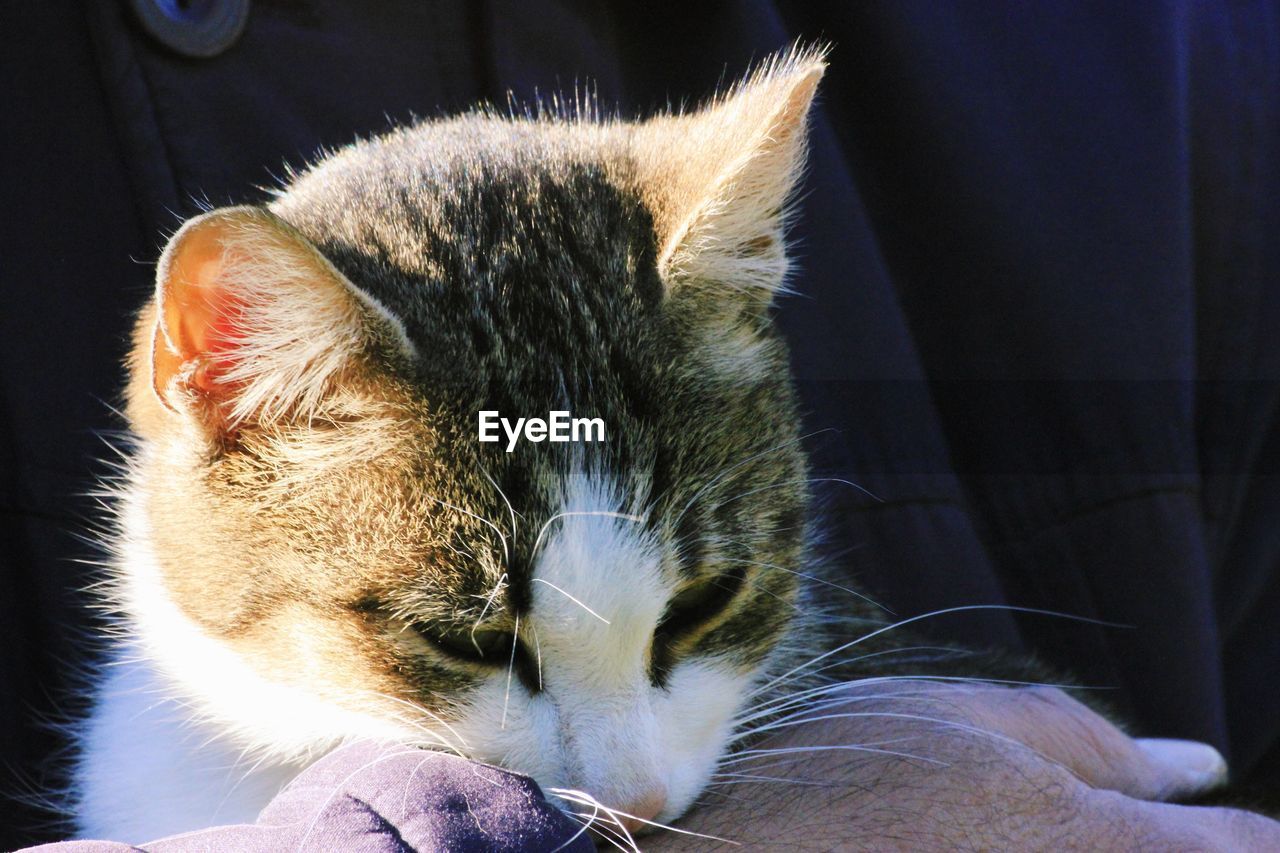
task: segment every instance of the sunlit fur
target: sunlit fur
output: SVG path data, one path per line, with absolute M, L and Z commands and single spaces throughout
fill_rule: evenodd
M 531 119 L 480 112 L 405 129 L 338 151 L 292 181 L 268 207 L 216 210 L 188 224 L 171 242 L 159 267 L 156 299 L 141 312 L 130 369 L 127 415 L 137 440 L 119 496 L 110 597 L 122 627 L 83 733 L 74 793 L 81 833 L 136 842 L 216 822 L 249 821 L 278 787 L 338 742 L 365 737 L 451 751 L 527 773 L 571 803 L 593 802 L 668 823 L 704 790 L 732 742 L 744 701 L 762 684 L 814 654 L 821 620 L 807 578 L 808 479 L 785 350 L 767 310 L 788 275 L 782 231 L 804 155 L 806 114 L 824 65 L 816 52 L 796 52 L 775 59 L 702 110 L 636 124 L 554 113 Z M 475 440 L 478 410 L 525 417 L 557 409 L 604 420 L 609 441 L 591 444 L 522 443 L 513 454 Z M 681 599 L 739 574 L 730 596 L 671 635 L 659 626 Z M 226 308 L 216 357 L 189 344 L 203 286 Z M 518 636 L 519 643 L 471 662 L 431 638 L 472 636 Z

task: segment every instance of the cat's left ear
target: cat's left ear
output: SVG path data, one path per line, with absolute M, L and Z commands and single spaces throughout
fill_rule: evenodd
M 659 240 L 659 270 L 669 287 L 703 283 L 768 300 L 785 285 L 788 264 L 784 241 L 789 202 L 804 170 L 809 110 L 826 67 L 824 49 L 798 49 L 773 57 L 741 83 L 700 110 L 684 114 L 660 116 L 637 127 L 632 147 L 642 194 L 654 217 Z
M 190 413 L 214 432 L 224 432 L 248 421 L 263 423 L 314 414 L 359 355 L 381 338 L 404 350 L 412 350 L 399 323 L 344 276 L 304 236 L 263 207 L 238 207 L 215 210 L 190 221 L 171 239 L 158 264 L 153 328 L 148 336 L 150 359 L 136 359 L 137 369 L 150 368 L 151 388 L 170 411 Z

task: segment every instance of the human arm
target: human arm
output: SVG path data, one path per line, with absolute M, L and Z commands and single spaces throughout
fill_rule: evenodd
M 1134 739 L 1059 689 L 871 681 L 847 689 L 840 701 L 778 730 L 776 735 L 752 748 L 760 751 L 730 766 L 744 777 L 722 777 L 705 804 L 678 824 L 678 828 L 740 842 L 751 849 L 785 848 L 791 851 L 843 849 L 1163 849 L 1280 849 L 1280 823 L 1241 810 L 1174 805 L 1161 800 L 1209 788 L 1223 779 L 1225 766 L 1212 748 L 1188 742 Z M 707 850 L 708 839 L 664 833 L 641 844 L 647 850 Z

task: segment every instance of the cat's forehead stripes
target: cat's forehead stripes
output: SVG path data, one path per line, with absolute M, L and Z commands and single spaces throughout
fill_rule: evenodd
M 518 370 L 528 358 L 543 366 L 555 365 L 561 375 L 543 375 L 538 391 L 549 398 L 557 392 L 572 393 L 585 384 L 585 368 L 598 366 L 607 341 L 624 336 L 614 348 L 625 349 L 627 329 L 617 326 L 657 310 L 664 290 L 657 273 L 657 238 L 651 215 L 638 194 L 613 182 L 599 162 L 564 150 L 542 157 L 529 150 L 495 151 L 478 163 L 461 157 L 428 135 L 405 133 L 383 140 L 375 150 L 355 148 L 345 156 L 361 168 L 318 167 L 272 207 L 305 234 L 352 280 L 392 310 L 431 363 L 449 366 L 448 357 L 462 350 L 480 357 L 484 367 Z
M 651 218 L 638 197 L 612 182 L 598 164 L 562 152 L 539 157 L 520 149 L 488 152 L 482 164 L 424 149 L 434 141 L 404 133 L 383 142 L 375 152 L 352 152 L 363 168 L 323 167 L 278 202 L 277 210 L 321 247 L 337 268 L 397 316 L 421 354 L 416 374 L 405 378 L 423 402 L 424 429 L 433 439 L 432 457 L 450 463 L 432 467 L 428 493 L 501 527 L 506 547 L 490 540 L 488 550 L 505 550 L 503 565 L 490 567 L 491 583 L 506 573 L 514 604 L 527 602 L 529 563 L 537 526 L 563 508 L 562 482 L 571 474 L 574 453 L 588 454 L 583 464 L 615 473 L 621 488 L 634 492 L 644 488 L 661 442 L 656 411 L 665 392 L 661 384 L 663 286 L 656 271 L 657 238 Z M 552 409 L 604 420 L 608 440 L 593 446 L 522 445 L 516 453 L 476 442 L 477 412 L 491 409 L 509 418 L 546 416 Z M 473 523 L 471 534 L 493 539 L 493 530 Z M 511 530 L 512 509 L 524 520 Z

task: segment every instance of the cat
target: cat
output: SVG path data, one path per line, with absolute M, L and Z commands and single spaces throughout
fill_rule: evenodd
M 482 111 L 396 130 L 332 154 L 295 177 L 266 206 L 214 209 L 184 224 L 158 262 L 156 295 L 139 314 L 129 366 L 126 415 L 134 441 L 118 496 L 110 602 L 120 616 L 115 646 L 84 728 L 73 782 L 79 833 L 139 842 L 212 824 L 247 821 L 301 768 L 347 738 L 373 738 L 453 750 L 528 774 L 543 786 L 581 789 L 635 816 L 669 823 L 703 791 L 733 732 L 733 721 L 751 687 L 811 656 L 817 639 L 803 627 L 808 589 L 792 570 L 806 562 L 807 470 L 785 348 L 768 310 L 788 278 L 784 234 L 792 192 L 804 165 L 807 114 L 825 66 L 821 51 L 799 50 L 774 58 L 702 109 L 633 123 L 554 111 L 527 118 Z M 557 409 L 604 422 L 605 442 L 480 443 L 478 412 L 532 417 Z
M 169 240 L 157 267 L 156 291 L 136 322 L 126 395 L 132 442 L 116 496 L 108 602 L 118 623 L 80 739 L 71 793 L 80 835 L 141 842 L 218 823 L 248 822 L 301 769 L 342 742 L 359 737 L 451 751 L 530 775 L 544 788 L 579 789 L 639 820 L 669 823 L 691 807 L 736 739 L 736 723 L 754 692 L 794 688 L 835 641 L 883 622 L 883 614 L 816 560 L 808 464 L 786 348 L 769 311 L 789 280 L 785 232 L 806 154 L 808 114 L 826 64 L 822 49 L 795 49 L 776 56 L 700 109 L 631 122 L 557 110 L 524 117 L 483 110 L 399 129 L 330 154 L 290 180 L 266 205 L 213 209 L 189 221 Z M 482 441 L 483 414 L 525 419 L 549 413 L 600 424 L 601 441 Z M 987 661 L 982 671 L 1033 677 L 1032 664 Z

